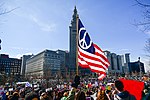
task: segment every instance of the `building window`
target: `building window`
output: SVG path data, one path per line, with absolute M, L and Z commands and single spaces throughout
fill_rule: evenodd
M 76 30 L 72 30 L 72 32 L 76 32 Z

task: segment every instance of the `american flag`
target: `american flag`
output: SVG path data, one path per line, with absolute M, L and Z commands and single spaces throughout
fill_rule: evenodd
M 108 59 L 107 58 L 104 54 L 102 50 L 95 44 L 94 44 L 90 38 L 89 34 L 86 31 L 86 30 L 83 25 L 80 19 L 78 21 L 78 60 L 79 66 L 81 66 L 83 68 L 88 68 L 93 72 L 97 73 L 99 75 L 98 79 L 100 79 L 100 80 L 104 78 L 106 75 L 106 70 L 108 69 L 109 63 Z

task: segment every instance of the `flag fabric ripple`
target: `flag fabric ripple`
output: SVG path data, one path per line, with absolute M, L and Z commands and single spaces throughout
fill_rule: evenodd
M 81 66 L 83 68 L 88 68 L 92 71 L 98 74 L 99 75 L 98 79 L 100 79 L 100 80 L 104 78 L 106 75 L 106 70 L 108 69 L 109 63 L 108 59 L 107 58 L 104 54 L 102 50 L 95 44 L 92 41 L 89 35 L 86 31 L 86 30 L 83 25 L 80 19 L 79 18 L 78 25 L 78 60 L 79 66 Z
M 142 100 L 142 92 L 144 88 L 144 82 L 142 82 L 135 80 L 134 80 L 120 79 L 120 82 L 121 80 L 124 86 L 124 90 L 127 90 L 131 95 L 135 96 L 136 100 Z

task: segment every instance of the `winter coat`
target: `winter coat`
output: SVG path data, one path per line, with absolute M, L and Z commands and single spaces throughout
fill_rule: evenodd
M 114 95 L 114 100 L 136 100 L 136 98 L 127 91 L 122 91 L 124 92 L 121 92 L 117 94 Z

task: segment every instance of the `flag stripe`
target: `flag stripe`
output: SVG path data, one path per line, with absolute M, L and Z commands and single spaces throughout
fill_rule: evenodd
M 106 75 L 107 74 L 100 74 L 98 78 L 99 80 L 103 79 Z
M 102 59 L 106 61 L 108 64 L 109 66 L 109 62 L 107 58 L 104 54 L 102 50 L 95 44 L 94 43 L 95 50 L 96 48 L 96 53 L 95 54 L 101 57 L 102 57 Z
M 78 59 L 79 61 L 79 65 L 83 67 L 84 68 L 90 68 L 92 72 L 94 72 L 104 74 L 106 73 L 104 69 L 99 67 L 92 66 L 88 63 L 90 65 L 86 65 L 88 64 L 84 61 L 80 61 L 82 60 Z
M 78 56 L 78 61 L 79 65 L 83 67 L 84 68 L 89 68 L 89 65 L 83 60 L 81 60 L 82 58 Z
M 80 47 L 78 48 L 78 52 L 82 53 L 83 54 L 87 55 L 89 59 L 89 57 L 91 57 L 96 59 L 99 59 L 101 62 L 105 63 L 107 66 L 109 66 L 109 63 L 103 59 L 103 57 L 101 57 L 101 54 L 96 53 L 95 55 L 85 51 L 83 50 Z M 96 55 L 97 54 L 97 55 Z
M 106 63 L 97 58 L 95 58 L 91 56 L 85 54 L 79 51 L 78 53 L 80 53 L 78 55 L 80 56 L 85 60 L 90 63 L 91 62 L 95 64 L 103 66 L 106 70 L 107 69 L 106 65 L 107 67 L 107 64 L 104 64 Z
M 91 70 L 96 71 L 98 73 L 105 73 L 105 70 L 103 68 L 92 66 L 90 66 Z
M 93 61 L 93 62 L 89 59 L 82 56 L 80 56 L 80 54 L 78 54 L 78 59 L 79 61 L 78 62 L 80 62 L 82 65 L 84 65 L 84 68 L 86 68 L 87 67 L 88 68 L 89 67 L 92 70 L 96 71 L 98 73 L 102 71 L 102 72 L 105 72 L 106 69 L 103 67 L 103 65 L 99 65 L 100 64 L 92 63 L 97 61 Z M 85 66 L 86 66 L 86 67 Z
M 96 66 L 98 70 L 98 68 L 104 68 L 102 69 L 106 70 L 102 64 L 101 65 L 99 64 L 93 63 L 95 62 L 97 61 L 93 61 L 93 62 L 91 60 L 87 60 L 87 58 L 84 58 L 84 61 L 91 67 L 92 66 Z

